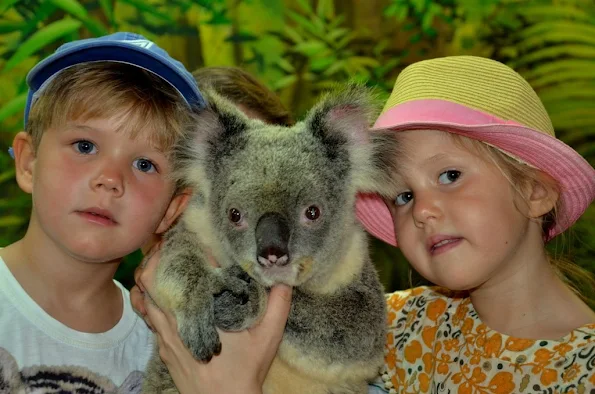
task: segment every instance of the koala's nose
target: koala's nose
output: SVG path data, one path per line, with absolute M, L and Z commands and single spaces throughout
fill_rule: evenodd
M 290 236 L 290 232 L 289 227 L 285 218 L 279 214 L 273 212 L 262 215 L 257 224 L 256 231 L 257 261 L 264 267 L 270 267 L 274 265 L 283 266 L 289 264 L 288 244 Z

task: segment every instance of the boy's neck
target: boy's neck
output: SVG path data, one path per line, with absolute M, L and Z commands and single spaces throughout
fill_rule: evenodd
M 2 256 L 7 266 L 26 293 L 48 314 L 65 325 L 78 331 L 95 333 L 108 331 L 120 320 L 123 310 L 123 302 L 120 290 L 112 281 L 120 261 L 113 261 L 102 263 L 90 263 L 79 261 L 60 250 L 51 240 L 36 233 L 35 226 L 30 226 L 24 238 L 2 250 Z
M 519 338 L 538 339 L 559 339 L 577 328 L 590 323 L 595 323 L 595 314 L 564 282 L 557 274 L 548 259 L 544 249 L 540 249 L 532 253 L 525 254 L 522 259 L 516 261 L 507 274 L 470 292 L 471 300 L 475 309 L 484 323 L 489 327 L 501 333 Z

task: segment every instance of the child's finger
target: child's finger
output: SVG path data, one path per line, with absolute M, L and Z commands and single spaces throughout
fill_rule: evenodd
M 130 291 L 130 299 L 132 306 L 143 318 L 146 314 L 146 310 L 144 306 L 144 296 L 143 291 L 138 287 L 140 286 L 136 285 Z
M 292 289 L 290 286 L 280 284 L 272 287 L 269 295 L 267 309 L 262 320 L 255 328 L 257 328 L 259 333 L 265 336 L 272 336 L 280 340 L 283 334 L 283 333 L 291 307 Z
M 145 292 L 148 291 L 150 292 L 152 288 L 155 274 L 160 258 L 160 251 L 158 248 L 146 261 L 145 265 L 142 269 L 138 274 L 138 278 L 137 283 L 139 283 Z

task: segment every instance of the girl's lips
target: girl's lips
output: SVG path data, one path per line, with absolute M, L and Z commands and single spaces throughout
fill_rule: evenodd
M 436 255 L 444 253 L 454 248 L 460 244 L 463 238 L 445 238 L 433 244 L 430 248 L 430 255 Z

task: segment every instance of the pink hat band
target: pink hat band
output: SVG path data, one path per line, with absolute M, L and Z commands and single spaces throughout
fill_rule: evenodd
M 549 133 L 531 128 L 513 120 L 507 120 L 471 107 L 444 99 L 429 98 L 412 100 L 400 103 L 385 110 L 375 123 L 373 130 L 388 129 L 395 131 L 430 129 L 446 131 L 481 141 L 496 148 L 519 161 L 539 169 L 553 177 L 559 183 L 561 204 L 557 216 L 557 223 L 546 236 L 546 241 L 563 232 L 579 218 L 595 197 L 595 170 L 587 161 L 570 147 Z M 357 216 L 368 232 L 389 244 L 396 245 L 396 237 L 390 213 L 384 202 L 379 196 L 372 194 L 359 194 L 356 206 Z

